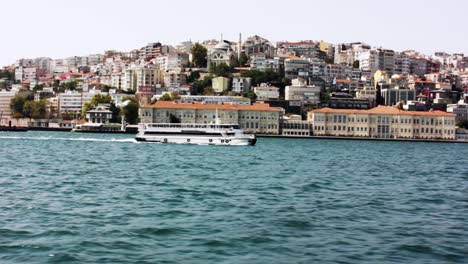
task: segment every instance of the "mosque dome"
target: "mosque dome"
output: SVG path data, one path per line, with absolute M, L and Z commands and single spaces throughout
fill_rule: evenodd
M 230 45 L 224 42 L 221 42 L 219 43 L 215 46 L 216 51 L 217 50 L 221 50 L 226 51 L 231 49 Z

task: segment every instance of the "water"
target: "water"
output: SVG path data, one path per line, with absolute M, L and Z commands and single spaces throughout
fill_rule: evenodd
M 0 263 L 467 263 L 468 175 L 468 144 L 344 141 L 301 139 L 259 139 L 256 147 L 196 146 L 135 143 L 130 135 L 117 135 L 29 132 L 25 133 L 0 133 Z

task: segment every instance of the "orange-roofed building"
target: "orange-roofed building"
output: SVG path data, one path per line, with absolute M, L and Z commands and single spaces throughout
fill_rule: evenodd
M 447 112 L 439 111 L 424 112 L 416 111 L 403 111 L 393 107 L 387 106 L 380 106 L 367 110 L 335 109 L 325 108 L 314 110 L 308 112 L 308 120 L 313 123 L 314 135 L 325 136 L 339 136 L 362 137 L 385 138 L 405 138 L 410 139 L 414 138 L 423 139 L 455 139 L 455 115 Z
M 232 124 L 239 124 L 247 133 L 275 134 L 279 134 L 280 124 L 280 119 L 283 113 L 283 108 L 270 107 L 269 104 L 261 103 L 257 103 L 250 105 L 218 104 L 205 104 L 200 102 L 188 103 L 184 103 L 173 101 L 158 101 L 152 105 L 146 105 L 140 109 L 140 119 L 142 123 L 169 123 L 175 120 L 185 123 L 214 123 L 216 118 L 217 112 L 221 123 Z

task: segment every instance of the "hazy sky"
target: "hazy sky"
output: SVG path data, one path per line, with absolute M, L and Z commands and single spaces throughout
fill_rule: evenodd
M 412 49 L 428 54 L 439 51 L 468 53 L 468 36 L 467 32 L 468 0 L 364 0 L 360 1 L 340 0 L 289 0 L 285 1 L 269 0 L 243 0 L 231 1 L 209 0 L 175 0 L 171 1 L 131 0 L 79 0 L 75 1 L 55 0 L 15 0 L 2 2 L 0 16 L 0 66 L 10 64 L 21 58 L 49 57 L 56 58 L 97 53 L 112 49 L 127 51 L 141 47 L 150 42 L 160 41 L 165 44 L 175 44 L 190 39 L 194 41 L 214 38 L 219 39 L 221 32 L 227 40 L 237 40 L 240 31 L 244 37 L 256 34 L 273 41 L 284 40 L 323 40 L 333 43 L 362 41 L 374 46 L 380 46 L 398 51 Z

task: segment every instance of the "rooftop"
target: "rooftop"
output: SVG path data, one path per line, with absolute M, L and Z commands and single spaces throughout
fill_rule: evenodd
M 275 107 L 270 107 L 269 104 L 263 103 L 255 103 L 251 105 L 243 105 L 221 104 L 204 104 L 200 102 L 188 103 L 178 103 L 174 101 L 158 101 L 152 105 L 145 105 L 144 108 L 170 109 L 188 109 L 211 110 L 236 110 L 259 111 L 264 111 L 279 112 L 283 109 Z
M 366 110 L 348 109 L 339 109 L 323 108 L 310 111 L 316 113 L 332 113 L 355 114 L 370 114 L 379 115 L 377 114 L 384 115 L 404 115 L 427 116 L 445 116 L 452 117 L 456 115 L 449 113 L 437 110 L 428 112 L 416 111 L 406 111 L 400 110 L 394 107 L 388 106 L 379 106 L 374 108 Z

